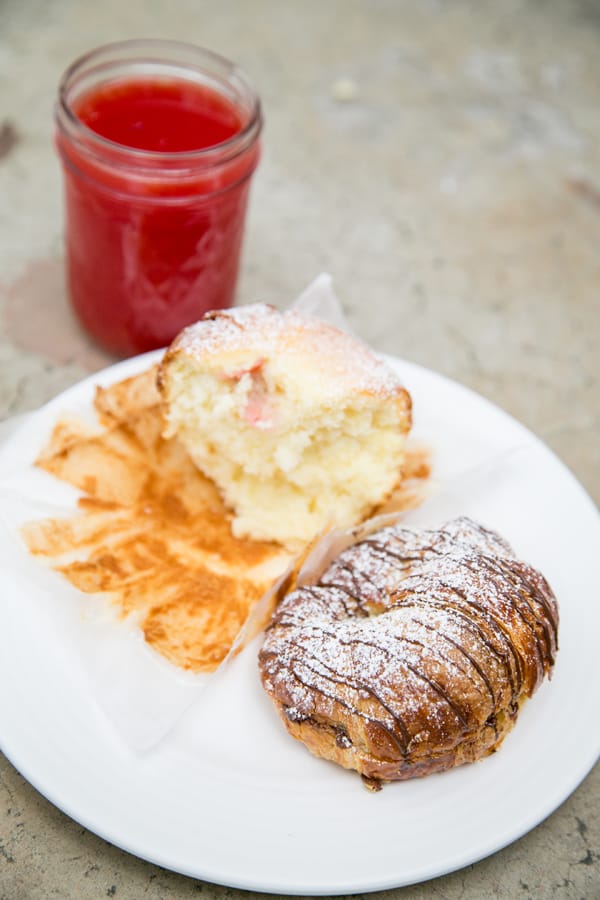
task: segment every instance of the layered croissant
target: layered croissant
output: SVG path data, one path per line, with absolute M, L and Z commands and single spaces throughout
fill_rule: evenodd
M 532 695 L 553 666 L 557 648 L 558 609 L 552 590 L 540 572 L 518 560 L 501 536 L 464 517 L 435 530 L 414 531 L 397 525 L 379 530 L 342 552 L 314 585 L 302 587 L 287 595 L 273 616 L 259 659 L 263 686 L 274 702 L 289 732 L 316 754 L 362 774 L 368 786 L 429 774 L 479 759 L 495 750 L 514 724 L 523 701 Z

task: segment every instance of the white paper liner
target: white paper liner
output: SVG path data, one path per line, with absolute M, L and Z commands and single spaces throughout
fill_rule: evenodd
M 341 304 L 334 290 L 332 276 L 326 273 L 320 273 L 292 304 L 292 308 L 305 314 L 319 318 L 344 331 L 352 333 Z
M 27 432 L 34 424 L 35 415 L 26 420 L 0 450 L 0 562 L 12 576 L 10 596 L 0 598 L 2 604 L 19 604 L 46 629 L 49 652 L 59 654 L 70 665 L 74 679 L 88 681 L 90 701 L 98 704 L 122 740 L 135 752 L 147 752 L 169 734 L 176 722 L 215 680 L 233 653 L 247 644 L 261 627 L 279 582 L 256 604 L 225 661 L 212 675 L 190 674 L 171 665 L 148 646 L 133 617 L 123 621 L 105 597 L 83 594 L 46 564 L 30 556 L 19 534 L 19 528 L 28 521 L 73 515 L 80 492 L 32 465 L 38 450 L 48 439 L 54 420 L 47 420 L 45 434 L 34 431 L 34 441 Z M 317 542 L 302 568 L 300 581 L 317 577 L 332 557 L 365 531 L 402 518 L 407 524 L 438 525 L 449 517 L 469 512 L 469 497 L 502 489 L 503 474 L 511 467 L 516 451 L 510 450 L 482 465 L 450 478 L 422 507 L 409 513 L 392 513 L 351 531 L 333 531 Z M 321 274 L 300 296 L 293 306 L 349 331 L 329 275 Z
M 14 422 L 4 424 L 0 435 L 17 430 L 11 443 L 18 442 L 22 433 L 23 452 L 4 455 L 0 485 L 0 564 L 13 575 L 14 587 L 10 597 L 0 598 L 0 602 L 26 604 L 28 614 L 44 624 L 50 652 L 59 654 L 70 662 L 74 678 L 88 681 L 91 697 L 101 708 L 126 744 L 136 751 L 147 751 L 165 736 L 185 711 L 216 678 L 219 670 L 208 675 L 188 673 L 170 664 L 148 646 L 134 617 L 123 621 L 106 598 L 82 594 L 48 564 L 29 555 L 19 534 L 20 527 L 29 521 L 70 516 L 75 512 L 79 491 L 32 465 L 36 455 L 22 429 L 32 417 L 18 417 Z M 334 293 L 330 276 L 322 274 L 294 302 L 294 307 L 319 317 L 339 327 L 346 327 L 341 307 Z M 225 665 L 233 653 L 250 641 L 262 624 L 271 605 L 278 583 L 257 603 L 221 666 Z M 91 403 L 86 410 L 77 410 L 78 417 L 83 413 L 88 421 L 93 421 Z M 48 431 L 41 445 L 50 437 Z

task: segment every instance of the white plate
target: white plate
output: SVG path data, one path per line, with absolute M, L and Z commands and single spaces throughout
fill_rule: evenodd
M 123 745 L 80 681 L 73 679 L 70 661 L 51 651 L 42 623 L 34 620 L 7 555 L 0 573 L 0 682 L 12 689 L 0 691 L 0 737 L 3 751 L 26 778 L 54 804 L 97 834 L 127 851 L 178 872 L 234 887 L 290 894 L 334 894 L 384 889 L 418 882 L 473 863 L 520 837 L 559 806 L 595 764 L 600 744 L 597 711 L 600 705 L 596 644 L 600 623 L 598 550 L 600 526 L 596 508 L 573 477 L 546 447 L 510 417 L 467 389 L 417 366 L 392 359 L 414 400 L 417 433 L 435 448 L 436 472 L 441 479 L 518 446 L 511 465 L 463 498 L 450 501 L 451 513 L 467 512 L 505 534 L 519 554 L 543 570 L 558 595 L 561 613 L 560 648 L 555 674 L 527 706 L 499 753 L 477 764 L 425 779 L 389 785 L 376 795 L 366 791 L 358 777 L 314 757 L 286 735 L 258 680 L 255 645 L 249 647 L 158 747 L 141 757 Z M 112 382 L 147 366 L 152 356 L 124 362 L 71 388 L 29 419 L 0 450 L 0 472 L 20 459 L 31 459 L 59 412 L 89 410 L 94 384 Z

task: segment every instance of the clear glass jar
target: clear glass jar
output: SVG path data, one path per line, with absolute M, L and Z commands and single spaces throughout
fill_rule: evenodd
M 84 328 L 105 348 L 123 356 L 167 345 L 184 326 L 198 319 L 207 310 L 226 307 L 234 301 L 250 179 L 258 161 L 262 119 L 259 99 L 243 72 L 231 62 L 204 49 L 176 42 L 138 39 L 100 47 L 72 63 L 61 80 L 56 111 L 56 145 L 63 165 L 66 209 L 65 233 L 68 285 L 73 306 Z

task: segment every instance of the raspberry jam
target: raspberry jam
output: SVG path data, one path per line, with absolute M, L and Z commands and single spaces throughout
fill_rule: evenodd
M 73 109 L 79 121 L 107 140 L 135 149 L 166 153 L 193 151 L 218 145 L 234 136 L 241 129 L 241 118 L 234 104 L 207 86 L 182 79 L 138 77 L 101 85 L 85 93 L 74 102 Z
M 167 345 L 184 326 L 198 319 L 206 310 L 227 307 L 233 302 L 240 258 L 249 183 L 259 158 L 260 109 L 258 100 L 237 68 L 206 51 L 170 42 L 134 41 L 99 49 L 73 65 L 63 79 L 57 114 L 57 144 L 65 172 L 67 273 L 72 304 L 83 326 L 106 349 L 125 356 Z

